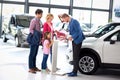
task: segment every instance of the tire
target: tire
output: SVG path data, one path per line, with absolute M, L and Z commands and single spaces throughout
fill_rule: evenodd
M 5 34 L 3 34 L 3 42 L 7 42 L 8 39 L 7 39 Z
M 97 71 L 98 67 L 98 63 L 97 59 L 94 55 L 90 54 L 84 54 L 86 55 L 82 55 L 80 58 L 79 63 L 79 71 L 84 74 L 90 75 L 95 73 Z
M 15 40 L 15 45 L 16 47 L 20 47 L 21 46 L 19 37 L 16 37 Z

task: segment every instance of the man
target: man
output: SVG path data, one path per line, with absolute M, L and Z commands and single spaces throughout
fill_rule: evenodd
M 29 72 L 34 73 L 36 73 L 38 70 L 40 73 L 41 70 L 36 67 L 36 57 L 38 52 L 39 44 L 34 45 L 30 44 L 30 48 L 29 61 Z M 36 14 L 35 18 L 32 19 L 30 23 L 29 30 L 30 28 L 30 33 L 34 34 L 34 30 L 36 30 L 40 32 L 41 32 L 41 28 L 42 24 L 40 23 L 41 21 L 40 20 L 42 16 L 43 12 L 41 9 L 37 9 L 35 12 L 35 16 Z M 34 36 L 34 35 L 33 34 L 33 36 Z
M 70 17 L 68 14 L 65 13 L 61 15 L 61 19 L 65 22 L 69 22 L 68 29 L 70 37 L 69 35 L 68 40 L 72 41 L 73 53 L 73 71 L 69 73 L 68 72 L 68 76 L 72 77 L 77 76 L 77 72 L 79 68 L 79 57 L 80 51 L 82 44 L 82 42 L 85 38 L 85 36 L 84 36 L 82 31 L 80 27 L 80 25 L 78 21 Z

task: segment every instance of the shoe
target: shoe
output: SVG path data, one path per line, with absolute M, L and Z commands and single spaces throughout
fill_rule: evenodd
M 73 77 L 77 76 L 77 73 L 73 72 L 69 73 L 67 73 L 69 77 Z
M 36 67 L 35 69 L 34 67 L 34 70 L 40 72 L 41 70 Z
M 69 75 L 70 74 L 74 72 L 68 72 L 70 73 L 65 73 Z
M 46 72 L 50 73 L 51 72 L 47 67 Z
M 29 72 L 32 73 L 36 74 L 36 71 L 33 69 L 29 69 Z

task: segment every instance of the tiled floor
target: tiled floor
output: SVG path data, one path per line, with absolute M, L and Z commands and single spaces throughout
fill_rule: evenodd
M 39 72 L 36 74 L 32 74 L 28 72 L 28 62 L 29 48 L 17 48 L 14 46 L 14 42 L 12 41 L 8 41 L 7 43 L 3 43 L 1 39 L 0 40 L 0 80 L 120 80 L 120 71 L 110 71 L 109 69 L 107 73 L 107 69 L 105 72 L 104 70 L 99 73 L 95 75 L 84 75 L 79 73 L 77 77 L 68 77 L 67 75 L 61 76 L 63 75 L 51 74 L 52 73 L 49 74 L 44 71 L 40 72 Z M 67 63 L 66 60 L 65 54 L 67 46 L 61 42 L 59 44 L 58 52 L 58 56 L 57 67 L 61 69 L 59 72 L 59 73 L 63 73 L 70 72 L 72 70 L 72 66 Z M 42 56 L 42 51 L 41 47 L 40 47 L 37 58 L 37 65 L 40 69 L 41 66 Z M 48 58 L 48 66 L 51 70 L 51 64 Z

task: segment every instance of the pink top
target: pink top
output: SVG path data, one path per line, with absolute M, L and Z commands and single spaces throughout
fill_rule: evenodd
M 47 48 L 46 44 L 47 46 L 49 43 L 49 41 L 48 40 L 44 40 L 43 47 L 43 53 L 45 54 L 49 54 L 50 52 L 50 48 Z

